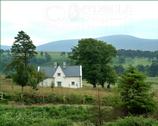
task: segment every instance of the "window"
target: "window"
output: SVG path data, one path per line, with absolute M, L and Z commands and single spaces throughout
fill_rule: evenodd
M 62 82 L 58 81 L 57 84 L 58 87 L 61 87 Z
M 72 80 L 71 85 L 75 85 L 75 82 L 73 81 Z
M 62 73 L 57 73 L 58 76 L 62 75 L 60 74 Z

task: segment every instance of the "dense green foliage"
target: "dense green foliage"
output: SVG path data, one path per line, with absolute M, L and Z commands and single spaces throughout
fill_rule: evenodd
M 0 121 L 0 125 L 3 126 L 72 126 L 73 124 L 73 122 L 79 122 L 83 121 L 88 120 L 89 116 L 88 111 L 88 109 L 82 107 L 64 106 L 60 106 L 58 107 L 41 107 L 23 108 L 6 108 L 0 107 L 0 114 L 1 112 Z
M 149 84 L 144 82 L 145 76 L 141 73 L 137 71 L 134 67 L 130 66 L 127 70 L 122 76 L 120 80 L 121 96 L 121 98 L 126 112 L 127 110 L 127 113 L 136 114 L 141 114 L 151 112 L 154 110 L 155 106 L 155 104 L 153 100 L 151 95 L 149 94 L 150 86 Z
M 37 89 L 37 86 L 39 83 L 40 82 L 45 78 L 45 73 L 42 72 L 38 70 L 39 68 L 38 69 L 30 65 L 28 68 L 29 76 L 28 84 L 30 87 L 31 85 L 33 89 Z
M 16 74 L 15 72 L 12 76 L 14 82 L 16 82 L 16 84 L 21 85 L 22 89 L 22 93 L 23 91 L 23 87 L 27 85 L 29 80 L 29 74 L 28 67 L 25 66 L 24 63 L 20 62 L 18 62 L 18 64 L 15 68 Z
M 127 117 L 123 119 L 120 119 L 115 122 L 108 123 L 103 126 L 157 126 L 158 125 L 158 121 L 153 119 L 140 117 L 134 117 L 130 116 L 132 117 Z
M 101 84 L 104 88 L 104 83 L 108 81 L 106 80 L 112 76 L 113 75 L 109 76 L 106 75 L 112 70 L 112 67 L 110 65 L 111 62 L 113 57 L 115 57 L 116 53 L 116 52 L 115 48 L 111 45 L 105 43 L 105 42 L 93 39 L 89 38 L 91 39 L 83 39 L 79 40 L 79 42 L 77 46 L 72 49 L 72 55 L 69 57 L 74 60 L 75 60 L 76 64 L 81 64 L 83 67 L 83 77 L 90 83 L 91 83 L 95 88 L 97 83 Z M 110 79 L 109 80 L 111 83 Z
M 139 58 L 142 57 L 151 59 L 156 58 L 158 59 L 158 51 L 148 51 L 134 50 L 129 50 L 121 49 L 117 51 L 117 55 L 119 56 L 126 57 L 132 57 L 130 58 L 139 57 Z
M 154 77 L 157 76 L 158 76 L 158 62 L 153 62 L 150 67 L 149 74 L 149 75 Z
M 96 126 L 95 122 L 96 120 L 96 116 L 95 116 L 97 113 L 94 114 L 95 110 L 89 106 L 75 106 L 69 105 L 63 106 L 57 105 L 59 106 L 39 107 L 26 107 L 22 108 L 4 107 L 0 106 L 0 114 L 1 112 L 0 121 L 0 125 L 3 126 Z M 112 120 L 114 113 L 113 114 L 113 115 L 110 114 L 112 110 L 107 108 L 103 108 L 104 112 L 102 110 L 103 115 L 102 116 L 104 123 L 102 126 L 156 126 L 158 125 L 158 121 L 154 120 L 154 119 L 139 117 L 125 117 L 124 119 L 120 119 L 116 120 L 117 121 Z

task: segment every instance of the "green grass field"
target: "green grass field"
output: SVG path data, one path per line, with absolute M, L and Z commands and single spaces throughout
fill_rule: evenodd
M 129 65 L 136 66 L 141 65 L 146 66 L 147 65 L 151 65 L 152 61 L 147 58 L 142 58 L 144 57 L 140 58 L 125 58 L 125 62 L 121 63 L 119 63 L 118 57 L 116 57 L 115 59 L 114 57 L 113 64 L 115 65 L 119 65 L 119 64 L 123 65 L 126 69 Z
M 152 61 L 147 58 L 126 58 L 124 66 L 126 67 L 130 65 L 137 66 L 138 65 L 142 65 L 146 66 L 147 65 L 151 65 L 152 62 L 150 62 Z

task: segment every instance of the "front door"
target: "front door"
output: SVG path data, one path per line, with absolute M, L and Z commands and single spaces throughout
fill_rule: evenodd
M 57 87 L 61 87 L 62 86 L 62 82 L 60 81 L 57 82 Z

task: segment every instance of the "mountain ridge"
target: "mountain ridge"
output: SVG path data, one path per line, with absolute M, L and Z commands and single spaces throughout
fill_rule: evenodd
M 158 50 L 158 39 L 149 39 L 141 38 L 129 35 L 125 35 L 120 34 L 116 35 L 113 35 L 105 36 L 94 38 L 95 39 L 101 40 L 109 44 L 111 44 L 117 49 L 127 49 L 136 50 L 153 51 Z M 67 52 L 72 50 L 70 49 L 72 48 L 78 44 L 78 40 L 81 40 L 79 39 L 69 39 L 65 40 L 61 40 L 49 42 L 41 45 L 37 46 L 37 50 L 40 51 L 63 51 Z M 5 46 L 5 48 L 9 47 L 10 46 Z M 3 50 L 3 45 L 2 48 Z

